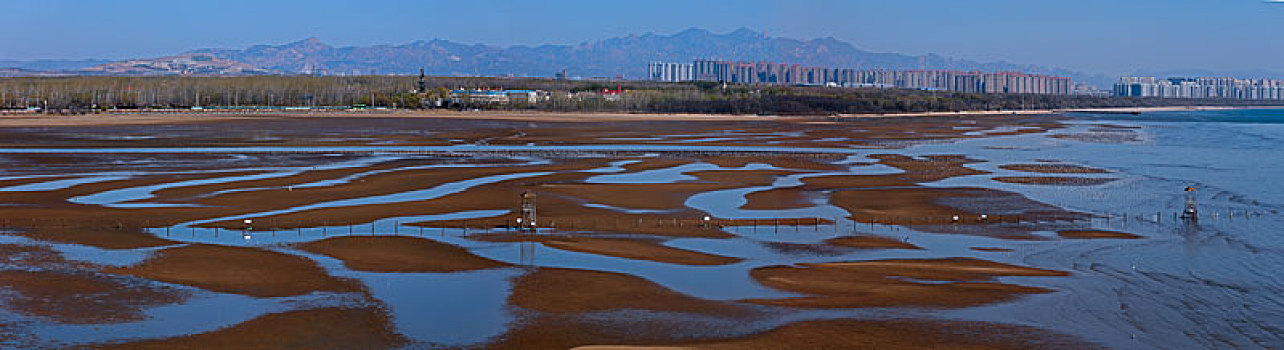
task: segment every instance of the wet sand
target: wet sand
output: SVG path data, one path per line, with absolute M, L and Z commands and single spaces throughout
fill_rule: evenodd
M 1057 186 L 1092 186 L 1106 184 L 1118 180 L 1117 178 L 1072 177 L 995 177 L 991 179 L 1000 182 L 1018 184 L 1042 185 Z
M 966 167 L 967 164 L 977 163 L 982 161 L 969 158 L 964 155 L 931 155 L 918 158 L 893 154 L 870 155 L 869 158 L 878 159 L 879 163 L 905 171 L 896 178 L 916 183 L 932 182 L 960 176 L 981 175 L 988 174 L 989 172 Z
M 678 183 L 659 186 L 652 184 L 591 184 L 549 184 L 538 187 L 540 191 L 573 196 L 591 203 L 601 204 L 628 209 L 659 210 L 676 210 L 684 207 L 684 203 L 692 195 L 709 191 L 738 188 L 744 185 L 732 183 Z
M 105 269 L 106 272 L 151 279 L 164 282 L 186 285 L 218 292 L 241 294 L 258 297 L 280 297 L 301 295 L 319 291 L 347 292 L 360 291 L 361 287 L 328 275 L 324 270 L 311 261 L 301 257 L 251 248 L 196 244 L 174 248 L 169 248 L 159 251 L 152 257 L 135 266 Z
M 326 308 L 285 312 L 266 315 L 226 328 L 206 333 L 156 340 L 145 340 L 107 344 L 98 344 L 91 347 L 101 349 L 376 349 L 393 348 L 406 343 L 404 337 L 395 333 L 391 328 L 390 322 L 380 309 L 373 307 L 358 308 Z
M 745 210 L 786 210 L 806 208 L 814 206 L 816 202 L 822 198 L 820 195 L 813 193 L 790 188 L 751 192 L 745 196 L 746 203 L 738 208 Z
M 1048 293 L 1049 289 L 994 282 L 996 276 L 1067 276 L 1064 272 L 1010 265 L 971 258 L 949 258 L 924 260 L 900 259 L 834 263 L 802 264 L 795 266 L 777 266 L 757 268 L 751 271 L 751 276 L 764 285 L 781 290 L 812 295 L 808 297 L 772 299 L 751 299 L 746 302 L 765 305 L 816 308 L 903 307 L 956 308 L 983 305 L 1013 299 L 1025 294 Z
M 24 270 L 88 270 L 97 269 L 96 265 L 86 263 L 67 261 L 62 255 L 48 246 L 36 245 L 0 244 L 0 264 L 10 265 L 14 267 L 20 267 Z
M 561 268 L 540 268 L 515 279 L 512 294 L 508 297 L 509 304 L 536 311 L 555 313 L 577 313 L 629 309 L 722 315 L 742 314 L 745 310 L 730 304 L 699 299 L 676 292 L 642 278 L 619 273 Z
M 323 255 L 343 261 L 344 265 L 352 270 L 378 272 L 420 272 L 443 273 L 507 267 L 512 265 L 478 256 L 463 248 L 426 239 L 402 236 L 346 236 L 328 238 L 323 240 L 300 244 L 300 248 L 306 251 Z
M 800 155 L 796 156 L 782 155 L 783 156 L 763 157 L 705 157 L 700 160 L 717 165 L 721 167 L 743 167 L 747 165 L 757 163 L 785 169 L 819 171 L 839 171 L 846 170 L 846 166 L 833 163 L 843 158 L 833 155 Z M 763 171 L 764 174 L 770 174 L 785 175 L 780 172 Z
M 1059 237 L 1074 239 L 1138 239 L 1144 237 L 1137 235 L 1123 232 L 1102 230 L 1063 230 L 1058 232 Z
M 1005 164 L 998 167 L 1002 169 L 1017 171 L 1056 174 L 1094 174 L 1109 173 L 1110 171 L 1103 169 L 1093 168 L 1079 165 L 1067 164 Z
M 638 154 L 609 153 L 554 157 L 550 165 L 513 165 L 514 159 L 434 156 L 384 162 L 355 168 L 309 171 L 285 177 L 163 189 L 146 201 L 200 204 L 204 207 L 120 209 L 68 203 L 65 199 L 115 189 L 259 172 L 152 176 L 74 186 L 60 191 L 0 194 L 0 202 L 21 206 L 0 206 L 0 217 L 34 217 L 45 222 L 20 234 L 38 239 L 124 249 L 174 245 L 137 229 L 342 200 L 422 190 L 463 180 L 522 172 L 550 172 L 546 175 L 494 182 L 436 198 L 317 209 L 255 218 L 257 230 L 361 224 L 387 218 L 500 209 L 510 212 L 486 218 L 420 222 L 414 226 L 505 230 L 514 220 L 522 191 L 537 193 L 541 227 L 552 235 L 473 234 L 469 239 L 494 242 L 536 242 L 553 249 L 702 268 L 740 263 L 743 259 L 662 245 L 671 237 L 734 238 L 725 227 L 776 224 L 775 220 L 700 219 L 710 214 L 684 206 L 691 195 L 716 190 L 769 185 L 783 176 L 816 171 L 845 171 L 839 155 L 678 153 L 638 159 Z M 283 145 L 557 145 L 580 144 L 746 145 L 892 149 L 919 142 L 1041 132 L 1066 127 L 1053 117 L 933 117 L 838 121 L 821 118 L 673 119 L 633 115 L 611 116 L 490 115 L 463 113 L 458 115 L 416 115 L 409 118 L 341 115 L 312 119 L 297 116 L 197 117 L 163 130 L 145 125 L 169 117 L 122 119 L 112 126 L 89 127 L 90 121 L 58 120 L 59 130 L 0 130 L 6 147 L 58 145 L 136 147 Z M 561 348 L 597 344 L 661 344 L 718 348 L 827 347 L 862 341 L 829 334 L 859 334 L 874 347 L 917 347 L 970 342 L 977 339 L 941 334 L 932 321 L 809 321 L 762 333 L 729 338 L 718 333 L 676 340 L 664 330 L 682 325 L 680 318 L 618 320 L 640 326 L 613 329 L 590 317 L 615 312 L 677 313 L 700 317 L 740 318 L 762 308 L 689 296 L 636 276 L 584 269 L 536 267 L 515 278 L 507 303 L 522 315 L 490 348 Z M 359 271 L 448 273 L 510 266 L 457 247 L 419 238 L 395 236 L 333 237 L 290 246 L 240 248 L 200 244 L 165 248 L 136 266 L 108 268 L 103 272 L 257 297 L 296 296 L 320 291 L 363 292 L 360 281 L 335 278 L 307 258 L 267 250 L 296 248 L 341 260 L 346 268 Z M 768 287 L 808 296 L 777 299 L 751 299 L 744 302 L 788 308 L 926 307 L 951 308 L 990 304 L 1051 290 L 997 282 L 999 276 L 1065 276 L 1059 272 L 957 257 L 953 259 L 840 262 L 765 267 L 752 270 L 749 276 Z M 803 186 L 752 193 L 743 209 L 778 210 L 800 208 L 826 201 L 847 210 L 857 222 L 877 221 L 916 225 L 944 224 L 950 215 L 963 215 L 963 224 L 976 224 L 977 207 L 998 208 L 991 216 L 1077 217 L 1072 213 L 1008 192 L 978 188 L 935 188 L 923 184 L 951 178 L 989 174 L 968 165 L 984 161 L 961 155 L 905 156 L 881 149 L 872 158 L 903 173 L 883 175 L 843 175 L 805 178 Z M 384 310 L 323 308 L 268 315 L 217 331 L 175 338 L 115 344 L 120 347 L 189 348 L 223 347 L 386 348 L 405 341 L 390 330 Z M 649 184 L 590 184 L 584 180 L 604 173 L 585 172 L 623 160 L 641 160 L 621 167 L 626 174 L 703 162 L 732 168 L 760 162 L 782 170 L 720 170 L 687 172 L 697 180 Z M 755 242 L 782 255 L 835 256 L 859 249 L 921 249 L 894 238 L 859 234 L 815 243 Z M 327 157 L 314 156 L 270 156 L 190 157 L 194 167 L 331 163 Z M 94 171 L 123 160 L 106 154 L 75 160 L 61 156 L 13 158 L 15 164 L 40 163 L 61 164 L 61 171 Z M 293 185 L 385 170 L 348 183 L 316 188 L 289 188 Z M 501 165 L 470 168 L 393 170 L 402 166 L 492 162 Z M 829 225 L 824 217 L 779 220 L 782 225 Z M 83 135 L 161 135 L 165 137 L 114 140 Z M 240 229 L 239 219 L 201 226 Z M 874 340 L 872 333 L 895 333 L 898 337 Z M 88 305 L 86 309 L 112 311 L 110 306 Z M 250 187 L 265 189 L 210 195 Z M 50 225 L 66 219 L 81 220 L 68 225 Z M 117 224 L 112 221 L 123 216 L 133 222 Z
M 698 122 L 678 118 L 627 115 L 622 120 L 610 115 L 578 115 L 568 119 L 539 113 L 523 114 L 395 114 L 357 115 L 340 113 L 301 115 L 194 115 L 144 117 L 125 115 L 117 119 L 94 116 L 59 119 L 23 118 L 0 121 L 0 125 L 52 126 L 46 130 L 15 132 L 0 131 L 0 144 L 19 148 L 51 144 L 73 144 L 77 147 L 112 146 L 120 147 L 205 146 L 256 146 L 279 145 L 303 146 L 376 145 L 443 145 L 477 143 L 504 145 L 544 144 L 613 144 L 626 143 L 777 146 L 786 147 L 868 147 L 891 148 L 902 147 L 909 142 L 991 137 L 974 131 L 1019 125 L 1023 133 L 1036 133 L 1065 127 L 1056 116 L 1038 116 L 930 117 L 828 120 L 824 118 L 805 118 L 698 116 Z M 181 121 L 159 137 L 115 139 L 77 137 L 69 133 L 80 130 L 120 135 L 147 135 L 156 133 L 156 124 L 168 121 Z M 224 124 L 246 128 L 244 133 L 229 133 Z
M 25 315 L 51 319 L 57 322 L 71 324 L 99 324 L 141 321 L 147 317 L 144 312 L 150 307 L 181 302 L 189 296 L 187 292 L 168 287 L 154 285 L 146 281 L 99 273 L 102 267 L 92 264 L 67 260 L 59 253 L 46 246 L 0 244 L 0 291 L 7 295 L 1 306 L 10 311 Z
M 482 177 L 524 172 L 534 173 L 582 170 L 604 165 L 602 160 L 586 160 L 552 165 L 507 167 L 449 168 L 399 171 L 374 175 L 347 185 L 298 189 L 279 188 L 259 191 L 231 193 L 198 200 L 202 204 L 224 208 L 233 208 L 224 215 L 245 214 L 280 208 L 296 207 L 314 203 L 401 193 L 407 191 L 428 189 L 443 184 Z M 326 219 L 349 218 L 341 221 L 360 223 L 393 216 L 423 215 L 472 209 L 455 209 L 432 211 L 430 205 L 421 207 L 402 203 L 389 203 L 318 209 L 274 216 L 264 216 L 255 221 L 277 228 L 308 227 L 321 226 Z M 512 208 L 507 200 L 493 198 L 478 209 Z M 225 222 L 204 225 L 209 227 L 240 228 L 243 223 L 233 220 Z M 474 192 L 472 190 L 418 203 L 437 202 Z M 530 180 L 518 179 L 503 182 L 511 184 L 515 182 L 519 184 Z M 517 200 L 520 192 L 501 197 Z
M 47 226 L 39 226 L 33 229 L 22 231 L 17 235 L 45 241 L 81 244 L 107 249 L 113 249 L 120 250 L 166 246 L 176 244 L 176 242 L 156 237 L 149 234 L 138 228 L 103 226 L 92 226 L 86 227 L 68 226 L 60 227 L 54 224 Z
M 839 319 L 796 322 L 756 335 L 734 339 L 655 346 L 611 345 L 594 345 L 574 347 L 575 350 L 699 350 L 761 349 L 766 350 L 801 349 L 1041 349 L 1091 349 L 1097 346 L 1030 327 L 1003 324 L 938 321 L 900 320 L 853 320 Z
M 141 321 L 147 317 L 144 313 L 149 307 L 180 302 L 187 298 L 187 293 L 168 288 L 150 285 L 142 281 L 132 281 L 107 275 L 100 275 L 85 271 L 78 272 L 28 271 L 10 270 L 0 272 L 0 290 L 9 290 L 16 294 L 7 296 L 3 307 L 27 315 L 49 318 L 61 323 L 76 324 L 99 324 Z
M 1014 250 L 1008 248 L 994 247 L 970 247 L 968 248 L 975 251 L 988 252 L 1010 252 Z
M 825 240 L 825 243 L 829 244 L 862 249 L 904 249 L 921 250 L 922 248 L 904 241 L 887 237 L 868 235 L 856 235 L 850 236 L 838 237 Z
M 614 239 L 572 236 L 535 235 L 518 233 L 516 234 L 488 234 L 474 235 L 467 238 L 474 240 L 493 242 L 538 242 L 548 247 L 562 250 L 594 254 L 629 259 L 651 261 L 682 265 L 703 266 L 723 265 L 736 263 L 744 260 L 739 258 L 716 255 L 669 247 L 656 243 L 638 240 Z
M 955 223 L 953 216 L 959 216 L 957 223 L 974 224 L 984 222 L 979 216 L 983 214 L 996 220 L 1002 219 L 998 215 L 1045 219 L 1056 218 L 1081 218 L 1085 215 L 1067 211 L 1029 199 L 1019 194 L 983 188 L 958 188 L 909 187 L 903 188 L 838 191 L 831 195 L 830 203 L 848 211 L 858 222 L 870 222 L 925 225 Z M 949 204 L 975 202 L 984 203 L 985 208 L 962 207 Z

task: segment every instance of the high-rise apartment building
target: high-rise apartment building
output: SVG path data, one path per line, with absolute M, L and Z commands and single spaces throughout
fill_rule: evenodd
M 1284 100 L 1284 80 L 1256 79 L 1241 79 L 1222 77 L 1175 78 L 1159 79 L 1152 77 L 1122 77 L 1114 87 L 1114 94 L 1118 96 L 1174 98 L 1210 98 L 1260 100 Z
M 658 81 L 675 82 L 689 81 L 694 80 L 693 69 L 693 64 L 660 62 L 653 62 L 648 64 L 648 80 Z
M 973 72 L 944 70 L 921 70 L 887 71 L 877 70 L 875 71 L 859 71 L 856 80 L 860 86 L 953 91 L 975 93 L 1053 94 L 1062 95 L 1071 94 L 1075 88 L 1071 78 L 1011 72 Z
M 979 93 L 1071 94 L 1075 87 L 1070 78 L 1010 72 L 972 72 L 941 70 L 867 71 L 839 68 L 811 67 L 794 64 L 763 62 L 742 62 L 699 59 L 688 65 L 656 62 L 648 65 L 649 79 L 660 81 L 681 81 L 688 80 L 751 84 L 824 85 L 878 87 L 953 91 Z

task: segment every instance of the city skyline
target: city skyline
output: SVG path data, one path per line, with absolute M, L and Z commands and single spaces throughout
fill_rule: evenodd
M 694 26 L 722 33 L 744 27 L 776 36 L 804 39 L 833 37 L 869 51 L 908 54 L 935 53 L 956 58 L 1044 65 L 1094 73 L 1124 75 L 1144 71 L 1198 70 L 1217 71 L 1284 71 L 1284 47 L 1266 45 L 1282 27 L 1284 6 L 1257 0 L 1215 1 L 1135 1 L 1122 4 L 1104 1 L 1033 4 L 1010 1 L 979 1 L 962 8 L 943 1 L 897 4 L 869 1 L 840 2 L 826 1 L 783 2 L 771 1 L 682 3 L 674 1 L 605 4 L 575 1 L 527 6 L 505 1 L 454 2 L 383 0 L 354 3 L 334 1 L 260 3 L 238 0 L 217 3 L 128 0 L 108 3 L 91 1 L 25 2 L 8 5 L 13 20 L 0 24 L 0 45 L 11 48 L 0 59 L 118 59 L 162 56 L 207 47 L 230 48 L 288 42 L 314 36 L 337 46 L 395 44 L 435 38 L 505 47 L 514 45 L 571 44 L 646 33 L 671 34 Z

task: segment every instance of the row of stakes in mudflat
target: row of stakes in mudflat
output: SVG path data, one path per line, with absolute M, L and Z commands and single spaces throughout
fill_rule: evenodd
M 1017 215 L 997 216 L 992 218 L 987 214 L 981 214 L 973 218 L 966 218 L 958 213 L 949 217 L 948 221 L 926 217 L 867 217 L 863 218 L 871 227 L 876 224 L 891 225 L 986 223 L 1029 223 L 1060 222 L 1062 218 L 1052 218 L 1024 217 Z M 520 217 L 513 219 L 512 224 L 505 223 L 498 225 L 480 225 L 484 229 L 502 228 L 524 232 L 535 232 L 540 228 L 558 229 L 557 220 L 551 220 L 547 226 L 540 227 L 537 221 L 536 196 L 533 192 L 525 191 L 521 196 Z M 1222 218 L 1222 212 L 1216 212 L 1201 214 L 1194 196 L 1195 187 L 1186 187 L 1187 198 L 1185 208 L 1179 213 L 1172 213 L 1173 220 L 1190 223 L 1198 221 L 1201 216 L 1216 220 Z M 1136 221 L 1162 222 L 1163 215 L 1157 211 L 1152 219 L 1145 215 L 1109 214 L 1094 216 L 1089 219 L 1100 218 L 1108 222 L 1119 220 L 1126 222 L 1131 218 Z M 571 229 L 602 228 L 596 219 L 592 220 L 590 225 L 585 225 L 580 220 L 572 218 L 564 221 L 562 228 Z M 749 225 L 734 225 L 758 227 L 763 226 L 782 227 L 781 219 L 775 219 L 747 219 Z M 725 223 L 704 215 L 695 226 L 706 228 L 725 227 Z M 653 222 L 658 226 L 669 225 L 680 227 L 690 221 L 677 218 L 658 218 Z M 249 240 L 254 229 L 254 219 L 243 219 L 242 236 Z M 1243 218 L 1261 217 L 1264 213 L 1259 211 L 1240 210 L 1238 217 Z M 784 226 L 804 226 L 802 218 L 785 219 Z M 0 228 L 13 228 L 18 227 L 7 219 L 0 219 Z M 1234 219 L 1238 216 L 1236 211 L 1230 210 L 1225 212 L 1226 219 Z M 464 219 L 464 224 L 459 228 L 465 231 L 474 228 Z M 821 218 L 812 218 L 812 226 L 821 227 Z M 619 220 L 611 221 L 613 228 L 623 228 Z M 35 228 L 39 227 L 37 220 L 33 218 L 30 227 Z M 854 228 L 859 218 L 852 216 L 851 224 Z M 639 218 L 636 223 L 637 228 L 643 226 L 643 219 Z M 836 230 L 839 220 L 835 218 L 831 222 Z M 126 226 L 117 220 L 116 225 L 119 230 Z M 61 225 L 54 226 L 71 227 L 64 219 Z M 271 225 L 273 233 L 278 230 L 276 225 Z M 373 222 L 370 233 L 376 231 Z M 150 227 L 145 222 L 139 227 Z M 322 224 L 323 231 L 329 224 Z M 349 223 L 349 232 L 354 232 Z M 170 227 L 165 227 L 167 235 Z M 400 227 L 398 222 L 393 228 Z

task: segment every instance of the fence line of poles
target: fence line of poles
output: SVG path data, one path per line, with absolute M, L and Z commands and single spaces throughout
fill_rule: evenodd
M 545 218 L 534 226 L 524 224 L 514 218 L 508 219 L 492 218 L 413 223 L 403 222 L 399 219 L 392 220 L 390 229 L 380 230 L 381 220 L 358 222 L 333 222 L 307 223 L 300 221 L 261 220 L 253 227 L 210 225 L 206 227 L 178 227 L 167 223 L 144 220 L 110 219 L 29 218 L 25 219 L 0 218 L 0 230 L 25 230 L 88 228 L 124 230 L 162 229 L 166 235 L 175 230 L 212 230 L 216 233 L 220 230 L 273 234 L 294 232 L 301 235 L 304 229 L 320 230 L 322 234 L 401 234 L 403 229 L 409 232 L 452 229 L 467 233 L 511 230 L 516 231 L 526 228 L 575 231 L 580 230 L 626 230 L 632 228 L 669 228 L 718 229 L 732 227 L 744 227 L 756 229 L 762 227 L 787 227 L 819 229 L 823 227 L 857 230 L 866 226 L 871 230 L 878 226 L 983 225 L 1058 224 L 1150 224 L 1155 225 L 1196 221 L 1227 222 L 1254 219 L 1279 213 L 1247 210 L 1201 211 L 1197 218 L 1182 218 L 1179 213 L 1110 213 L 1077 217 L 1058 216 L 1020 215 L 880 216 L 855 216 L 839 218 L 764 218 L 744 219 L 672 217 L 641 218 L 559 217 Z

